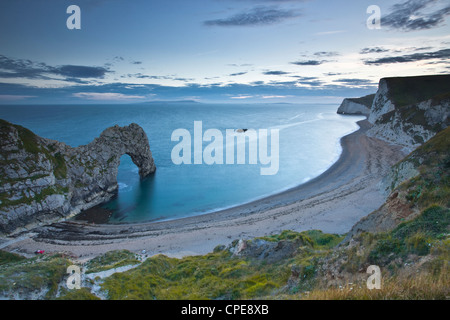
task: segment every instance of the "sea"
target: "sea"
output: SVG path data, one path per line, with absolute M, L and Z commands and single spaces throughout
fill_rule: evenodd
M 365 118 L 361 116 L 344 116 L 336 113 L 337 105 L 308 104 L 218 104 L 196 103 L 153 103 L 149 104 L 51 105 L 28 105 L 0 106 L 0 118 L 25 127 L 40 136 L 60 141 L 74 147 L 89 143 L 108 127 L 116 125 L 122 126 L 136 123 L 142 127 L 148 136 L 150 147 L 157 169 L 154 174 L 143 180 L 138 176 L 138 169 L 128 155 L 122 155 L 118 173 L 118 193 L 116 197 L 101 206 L 112 211 L 109 223 L 143 222 L 168 220 L 209 213 L 243 204 L 275 194 L 302 184 L 322 174 L 337 161 L 342 151 L 340 139 L 358 129 L 357 121 Z M 261 161 L 250 161 L 250 139 L 245 141 L 246 156 L 244 163 L 237 163 L 238 145 L 236 141 L 233 164 L 225 162 L 227 149 L 226 130 L 249 129 L 258 133 L 267 130 L 268 152 L 273 151 L 272 156 L 278 156 L 278 170 L 272 174 L 261 174 L 261 168 L 270 167 Z M 210 129 L 223 135 L 223 144 L 216 143 L 213 155 L 223 154 L 223 164 L 194 163 L 195 153 L 202 153 L 211 142 L 204 141 L 194 150 L 194 138 L 202 140 L 194 130 L 196 122 L 201 124 L 203 133 Z M 173 149 L 183 141 L 171 138 L 178 128 L 190 133 L 192 163 L 173 163 Z M 278 132 L 278 150 L 272 147 L 271 137 L 273 132 Z M 256 135 L 258 151 L 264 136 Z

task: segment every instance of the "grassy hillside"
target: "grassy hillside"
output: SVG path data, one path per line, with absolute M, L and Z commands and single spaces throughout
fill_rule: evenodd
M 450 126 L 448 128 L 440 132 L 427 142 L 414 151 L 399 163 L 394 166 L 394 169 L 401 167 L 402 163 L 409 162 L 413 164 L 420 174 L 418 176 L 406 181 L 398 186 L 392 193 L 398 192 L 400 197 L 404 197 L 405 202 L 421 210 L 433 204 L 437 204 L 449 208 L 450 202 Z

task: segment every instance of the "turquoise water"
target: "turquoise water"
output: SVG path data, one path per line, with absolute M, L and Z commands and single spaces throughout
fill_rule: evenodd
M 89 143 L 106 128 L 117 124 L 123 126 L 134 122 L 143 127 L 148 136 L 157 171 L 153 176 L 141 181 L 138 175 L 138 169 L 127 155 L 122 156 L 118 176 L 119 192 L 117 197 L 103 206 L 114 211 L 110 222 L 131 222 L 165 220 L 206 213 L 252 201 L 301 184 L 323 173 L 337 160 L 341 152 L 340 138 L 358 129 L 356 122 L 364 118 L 359 116 L 343 116 L 336 114 L 337 105 L 296 105 L 274 104 L 241 105 L 181 104 L 129 105 L 27 106 L 0 106 L 0 118 L 25 126 L 40 136 L 61 141 L 73 147 Z M 203 132 L 209 129 L 217 129 L 225 135 L 226 129 L 248 128 L 255 129 L 279 129 L 279 169 L 276 175 L 260 175 L 260 169 L 269 165 L 248 164 L 248 156 L 244 164 L 187 164 L 175 165 L 171 158 L 172 149 L 178 142 L 171 141 L 172 131 L 181 128 L 187 129 L 194 136 L 194 121 L 202 121 Z M 204 142 L 203 148 L 210 143 Z

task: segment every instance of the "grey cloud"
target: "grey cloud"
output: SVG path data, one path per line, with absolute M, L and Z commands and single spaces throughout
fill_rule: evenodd
M 239 72 L 237 73 L 233 73 L 228 76 L 238 76 L 247 74 L 247 72 Z
M 147 75 L 140 73 L 136 73 L 134 74 L 129 74 L 126 76 L 130 78 L 147 79 L 172 79 L 172 77 L 167 76 L 163 76 Z
M 189 78 L 177 77 L 174 75 L 165 76 L 153 75 L 148 75 L 140 73 L 136 73 L 132 74 L 128 74 L 125 76 L 120 76 L 123 78 L 127 77 L 130 78 L 144 79 L 163 80 L 173 80 L 186 82 L 194 80 L 193 78 Z
M 103 78 L 108 71 L 108 70 L 102 67 L 79 66 L 75 65 L 65 65 L 60 67 L 52 68 L 55 74 L 58 74 L 74 78 Z
M 315 56 L 322 57 L 330 57 L 337 56 L 341 55 L 337 52 L 331 51 L 320 51 L 322 52 L 318 52 L 314 53 Z
M 361 49 L 360 54 L 380 53 L 387 52 L 390 50 L 380 47 L 373 47 L 371 48 L 365 48 Z
M 328 72 L 329 73 L 325 73 L 324 75 L 331 76 L 342 75 L 342 73 Z
M 173 80 L 187 82 L 195 80 L 194 78 L 188 78 L 176 77 L 178 78 L 173 78 Z
M 268 25 L 281 22 L 281 21 L 299 16 L 299 14 L 292 10 L 282 10 L 277 8 L 267 7 L 257 7 L 247 12 L 240 13 L 223 19 L 218 19 L 205 21 L 204 24 L 208 26 L 247 26 L 264 25 Z
M 16 78 L 39 79 L 51 79 L 49 75 L 58 75 L 67 77 L 66 81 L 72 81 L 76 78 L 102 78 L 110 71 L 103 67 L 81 66 L 74 65 L 50 66 L 44 63 L 38 63 L 25 59 L 12 59 L 0 54 L 0 77 L 7 78 Z
M 239 67 L 246 67 L 253 66 L 253 64 L 250 64 L 247 63 L 243 64 L 229 64 L 226 66 Z
M 296 76 L 291 76 L 293 77 L 303 81 L 316 80 L 319 78 L 317 77 L 312 77 Z
M 308 60 L 304 61 L 300 61 L 292 62 L 290 63 L 296 65 L 301 66 L 315 66 L 320 65 L 327 61 L 321 60 L 323 61 L 315 60 Z
M 391 11 L 388 15 L 381 17 L 381 26 L 387 26 L 391 28 L 406 31 L 429 29 L 441 25 L 450 13 L 450 4 L 444 7 L 430 12 L 429 7 L 442 2 L 434 0 L 409 0 L 392 6 Z M 427 10 L 427 14 L 422 12 L 423 8 Z
M 446 59 L 450 58 L 450 49 L 443 49 L 438 51 L 432 52 L 417 53 L 400 56 L 386 57 L 381 58 L 373 60 L 364 60 L 364 64 L 369 65 L 377 65 L 395 63 L 401 63 L 421 61 L 425 60 L 438 59 Z
M 262 74 L 267 75 L 285 75 L 290 73 L 288 72 L 277 70 L 273 71 L 267 71 Z
M 343 78 L 345 79 L 339 79 L 334 82 L 339 82 L 354 85 L 362 85 L 373 84 L 373 82 L 369 80 L 365 79 L 347 78 Z

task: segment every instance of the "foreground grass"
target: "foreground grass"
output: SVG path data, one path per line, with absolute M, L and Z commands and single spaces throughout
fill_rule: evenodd
M 304 300 L 439 300 L 444 300 L 449 298 L 450 290 L 449 286 L 450 280 L 448 274 L 448 269 L 436 276 L 428 273 L 413 274 L 408 277 L 391 277 L 383 281 L 381 288 L 369 290 L 364 284 L 356 285 L 351 284 L 345 287 L 337 288 L 317 289 L 310 292 L 303 297 Z
M 265 265 L 243 259 L 234 259 L 228 251 L 222 251 L 200 256 L 187 257 L 180 260 L 160 255 L 147 260 L 140 266 L 128 272 L 114 274 L 103 282 L 102 288 L 107 291 L 110 299 L 248 299 L 268 294 L 287 281 L 288 274 L 284 264 Z
M 138 258 L 137 255 L 127 250 L 117 250 L 115 251 L 108 252 L 105 254 L 97 257 L 89 261 L 85 267 L 87 269 L 86 273 L 95 273 L 115 268 L 118 268 L 123 266 L 139 264 L 141 262 Z

